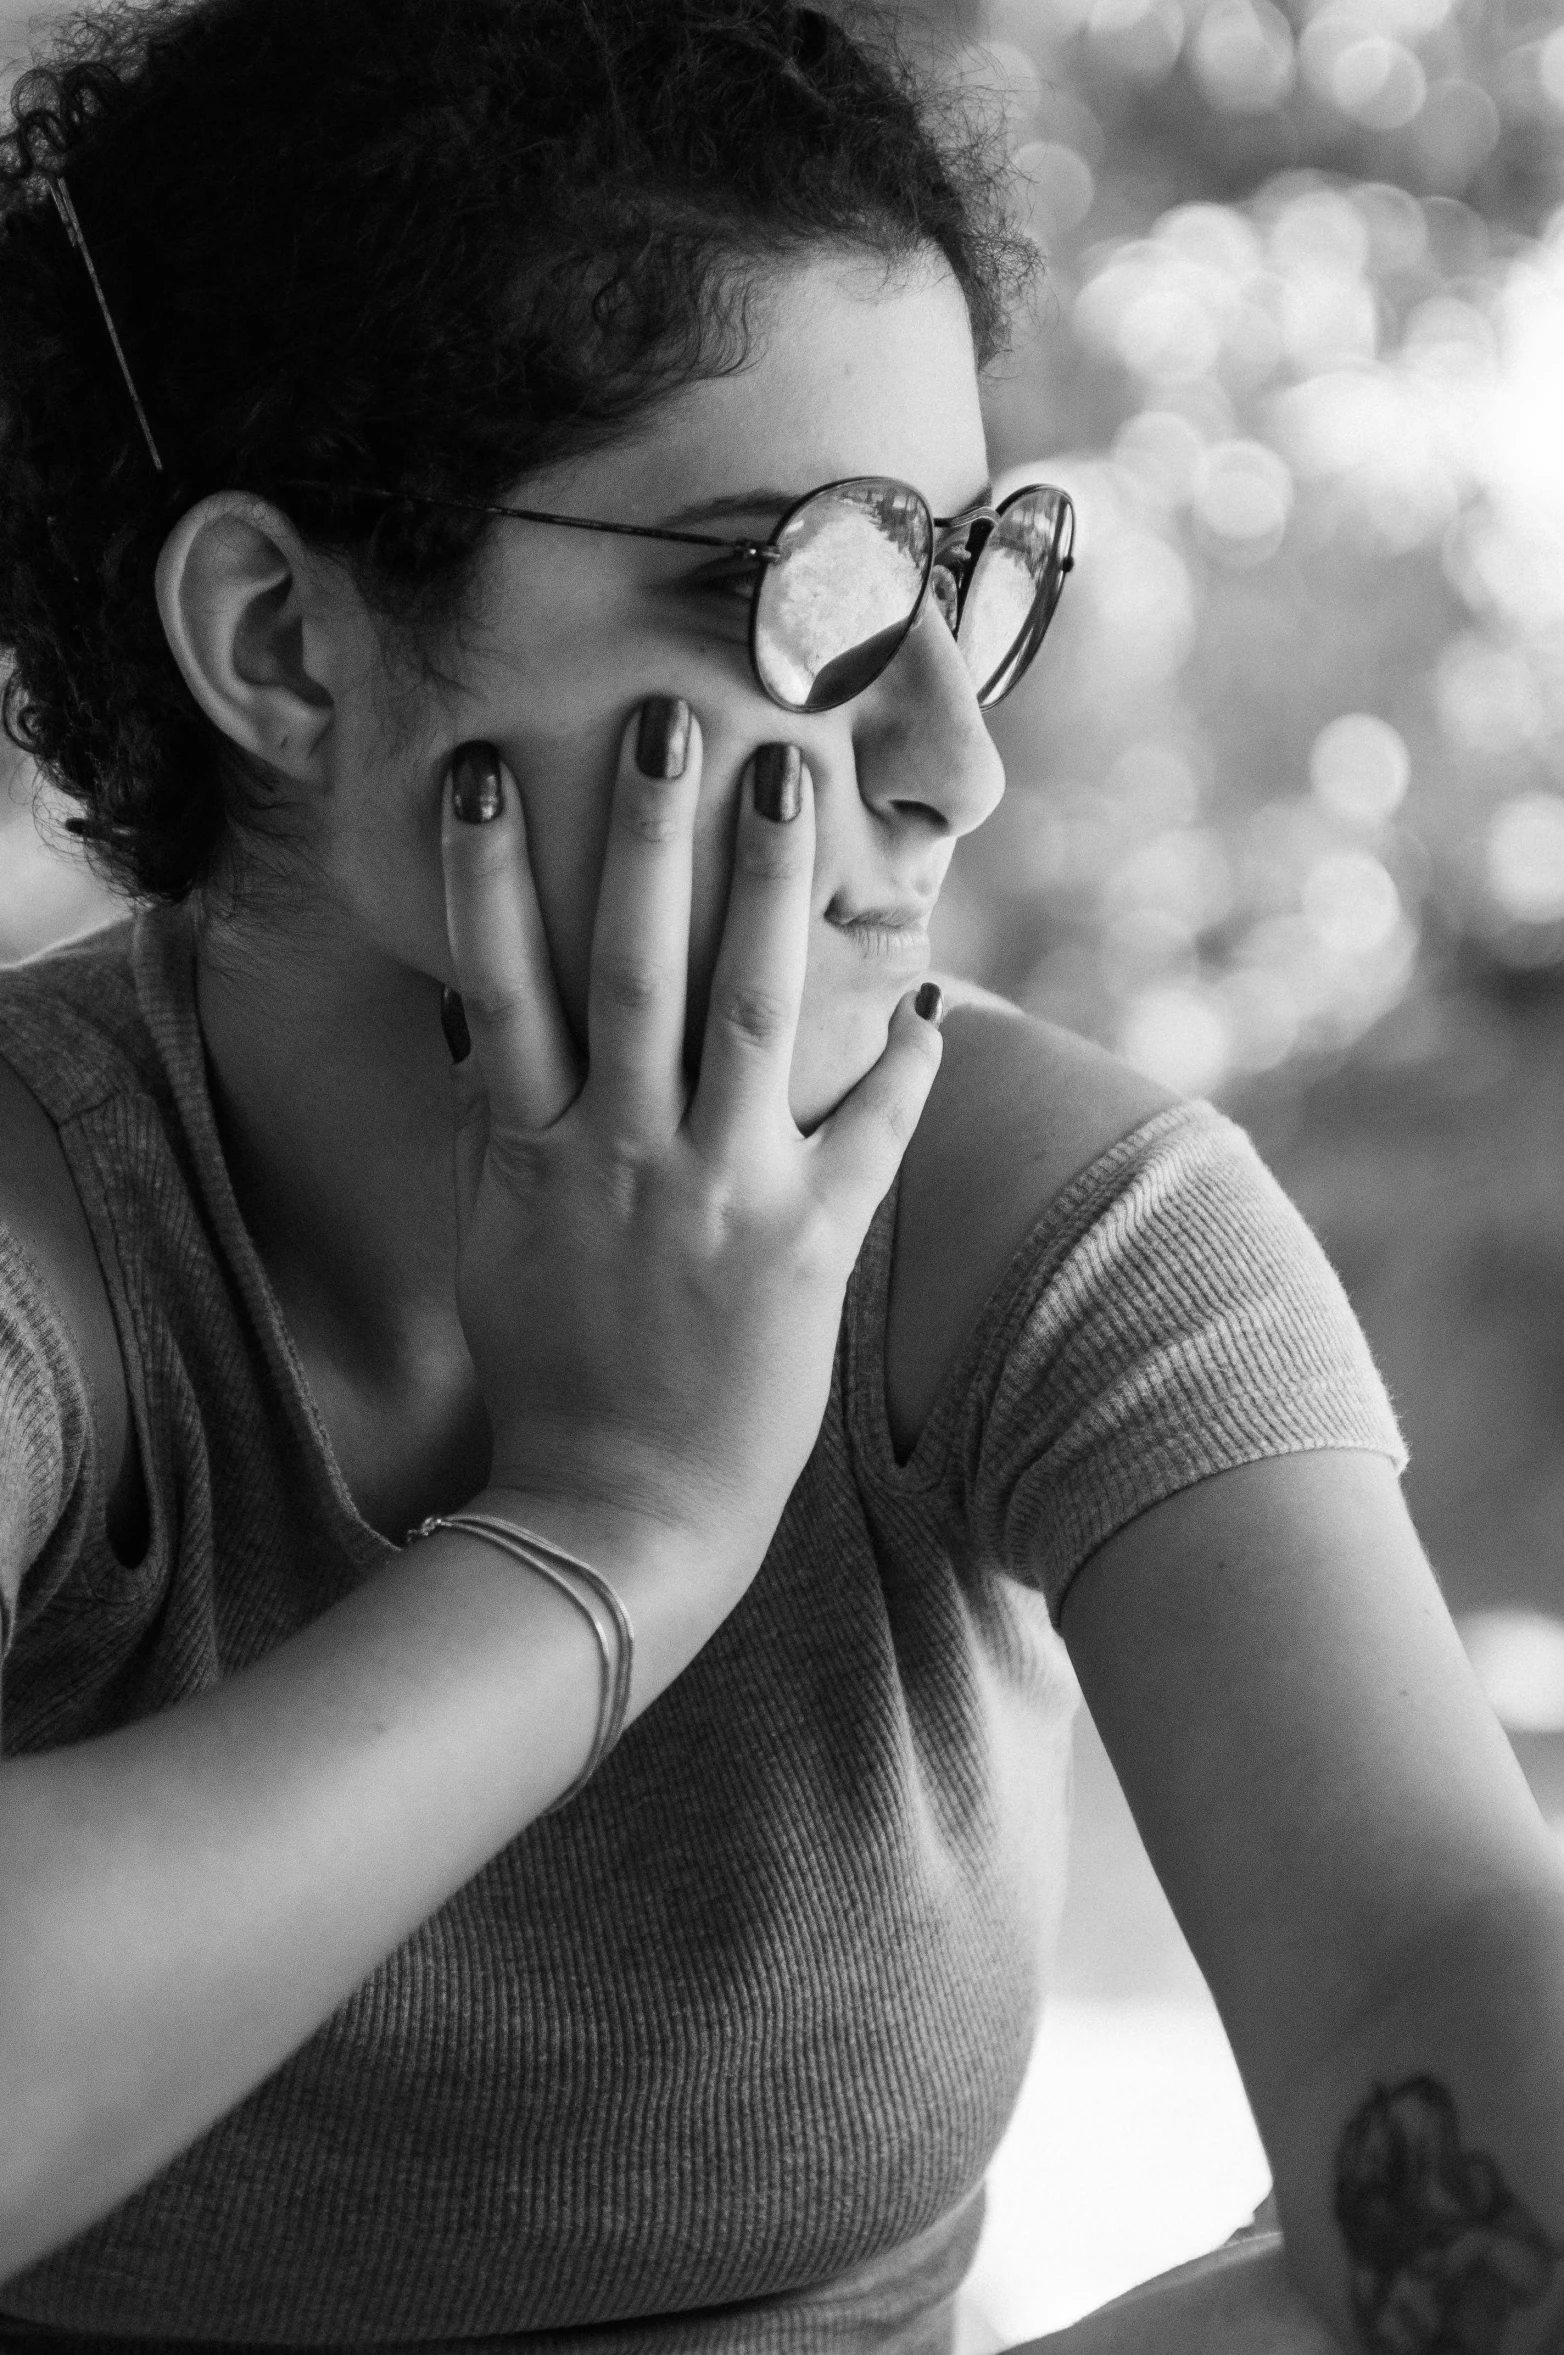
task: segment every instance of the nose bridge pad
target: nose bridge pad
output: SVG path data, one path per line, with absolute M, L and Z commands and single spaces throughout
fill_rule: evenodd
M 930 575 L 929 594 L 953 636 L 956 635 L 960 613 L 962 584 L 954 567 L 948 560 L 942 559 L 935 563 Z

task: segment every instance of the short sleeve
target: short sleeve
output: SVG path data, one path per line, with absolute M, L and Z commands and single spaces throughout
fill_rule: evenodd
M 1075 1181 L 1020 1256 L 972 1403 L 966 1436 L 967 1518 L 985 1551 L 1012 1575 L 1042 1589 L 1056 1627 L 1074 1575 L 1102 1544 L 1147 1508 L 1211 1475 L 1273 1456 L 1335 1448 L 1380 1452 L 1403 1470 L 1407 1456 L 1390 1402 L 1342 1286 L 1315 1237 L 1236 1124 L 1200 1104 L 1179 1106 L 1138 1130 Z
M 71 1557 L 87 1503 L 91 1418 L 83 1376 L 54 1304 L 33 1261 L 8 1231 L 0 1226 L 0 1659 L 8 1655 L 21 1617 L 46 1599 Z

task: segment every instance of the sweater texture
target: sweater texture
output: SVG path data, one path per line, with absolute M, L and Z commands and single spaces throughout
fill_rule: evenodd
M 1240 1130 L 1204 1105 L 1155 1117 L 1084 1171 L 1048 1209 L 996 1285 L 908 1460 L 898 1463 L 885 1418 L 885 1327 L 896 1193 L 878 1211 L 847 1294 L 827 1415 L 762 1568 L 740 1605 L 568 1808 L 530 1825 L 396 1951 L 284 2066 L 105 2220 L 1 2287 L 0 2343 L 44 2347 L 392 2348 L 422 2355 L 948 2355 L 953 2299 L 978 2235 L 984 2171 L 1011 2112 L 1032 2045 L 1063 1895 L 1074 1683 L 1056 1626 L 1064 1595 L 1100 1544 L 1151 1504 L 1226 1468 L 1298 1450 L 1347 1446 L 1405 1459 L 1388 1402 L 1336 1277 Z M 207 1088 L 187 920 L 161 911 L 0 976 L 0 1046 L 55 1123 L 96 1243 L 121 1345 L 151 1511 L 143 1559 L 113 1555 L 84 1379 L 56 1305 L 20 1243 L 0 1226 L 0 1628 L 6 1754 L 72 1744 L 178 1704 L 263 1656 L 384 1566 L 394 1550 L 356 1513 L 226 1174 Z

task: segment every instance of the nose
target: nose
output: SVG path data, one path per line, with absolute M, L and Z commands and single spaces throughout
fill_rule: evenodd
M 917 819 L 940 836 L 960 836 L 978 827 L 995 809 L 1005 788 L 1005 769 L 985 723 L 965 661 L 933 597 L 927 595 L 919 619 L 890 666 L 861 698 L 854 714 L 853 736 L 860 796 L 878 815 L 893 820 Z

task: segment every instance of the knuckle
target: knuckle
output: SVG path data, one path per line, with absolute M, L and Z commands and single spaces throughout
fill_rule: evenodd
M 633 841 L 645 845 L 662 845 L 677 839 L 681 831 L 680 809 L 663 781 L 648 781 L 637 776 L 626 781 L 615 801 L 614 822 L 619 831 Z
M 540 1139 L 507 1124 L 492 1124 L 488 1139 L 489 1167 L 506 1191 L 516 1194 L 534 1194 L 543 1186 L 547 1173 L 545 1151 Z
M 609 1009 L 631 1014 L 643 1013 L 658 1000 L 664 985 L 664 977 L 658 965 L 622 952 L 600 958 L 594 973 L 594 987 L 599 1003 Z
M 718 1010 L 721 1018 L 731 1031 L 748 1043 L 763 1047 L 773 1045 L 784 1036 L 791 1020 L 791 1006 L 787 999 L 775 992 L 753 984 L 730 984 L 721 993 Z
M 881 1107 L 880 1114 L 882 1124 L 898 1147 L 904 1147 L 910 1140 L 918 1124 L 923 1107 L 921 1095 L 914 1100 L 898 1092 L 889 1095 Z
M 452 828 L 447 835 L 447 862 L 452 871 L 470 884 L 486 884 L 512 871 L 516 863 L 516 845 L 502 821 L 490 825 Z
M 523 1005 L 526 993 L 522 987 L 497 973 L 464 976 L 462 997 L 470 1028 L 474 1023 L 481 1028 L 503 1026 Z
M 596 1131 L 597 1154 L 593 1177 L 593 1194 L 599 1212 L 605 1214 L 610 1226 L 621 1231 L 634 1228 L 658 1182 L 657 1166 L 644 1138 L 618 1125 L 599 1124 Z
M 757 832 L 747 832 L 737 845 L 735 857 L 738 871 L 745 878 L 762 882 L 784 882 L 805 871 L 809 863 L 796 845 L 792 834 L 779 827 L 770 827 L 764 835 Z

